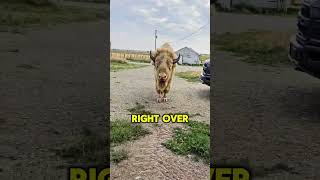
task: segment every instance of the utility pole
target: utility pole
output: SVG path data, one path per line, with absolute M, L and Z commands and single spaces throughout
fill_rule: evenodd
M 157 34 L 157 30 L 155 30 L 155 52 L 156 50 L 156 44 Z

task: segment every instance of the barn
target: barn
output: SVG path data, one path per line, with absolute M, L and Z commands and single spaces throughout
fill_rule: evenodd
M 190 64 L 188 65 L 197 64 L 201 64 L 200 58 L 200 54 L 196 52 L 196 51 L 191 48 L 187 47 L 183 47 L 185 48 L 182 48 L 177 51 L 176 50 L 177 57 L 180 53 L 181 56 L 178 62 L 178 64 Z

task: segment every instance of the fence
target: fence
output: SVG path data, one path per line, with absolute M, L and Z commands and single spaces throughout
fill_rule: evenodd
M 133 61 L 146 63 L 150 63 L 150 58 L 149 54 L 143 53 L 134 53 L 118 52 L 111 52 L 111 60 L 128 60 Z

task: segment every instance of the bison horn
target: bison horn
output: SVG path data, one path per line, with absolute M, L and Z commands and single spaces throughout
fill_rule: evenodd
M 151 51 L 150 52 L 150 58 L 154 63 L 155 61 L 155 57 L 153 57 Z
M 178 62 L 180 58 L 180 53 L 178 57 L 179 58 L 177 58 L 173 60 L 173 64 L 177 63 Z

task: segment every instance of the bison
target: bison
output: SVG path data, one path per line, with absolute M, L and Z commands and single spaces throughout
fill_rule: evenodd
M 170 90 L 171 85 L 173 76 L 175 71 L 176 65 L 180 57 L 180 53 L 178 57 L 177 57 L 172 48 L 168 43 L 164 43 L 161 47 L 157 49 L 154 55 L 153 56 L 150 50 L 150 59 L 151 59 L 154 66 L 154 70 L 155 80 L 156 90 L 158 94 L 157 102 L 165 102 L 169 99 L 167 99 L 167 94 Z

